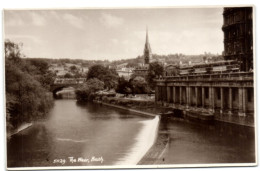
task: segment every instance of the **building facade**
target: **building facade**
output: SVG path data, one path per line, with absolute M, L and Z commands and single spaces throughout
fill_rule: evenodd
M 246 72 L 244 73 L 238 72 L 236 73 L 225 73 L 221 74 L 201 75 L 177 76 L 166 76 L 160 79 L 156 80 L 157 84 L 156 88 L 155 99 L 156 103 L 165 106 L 181 110 L 186 114 L 196 116 L 196 114 L 201 114 L 196 117 L 203 116 L 213 116 L 216 114 L 227 114 L 241 116 L 254 115 L 254 91 L 253 72 Z
M 223 19 L 224 21 L 222 29 L 224 33 L 224 58 L 227 60 L 235 60 L 240 61 L 241 64 L 240 69 L 242 71 L 248 71 L 253 68 L 253 21 L 253 11 L 252 7 L 238 7 L 236 8 L 224 8 L 223 15 Z
M 127 80 L 129 80 L 130 79 L 133 72 L 132 73 L 132 68 L 128 68 L 124 67 L 125 68 L 118 69 L 116 70 L 119 76 L 119 77 L 123 77 Z
M 252 8 L 225 8 L 223 13 L 224 17 L 224 21 L 223 30 L 225 35 L 224 38 L 224 43 L 225 49 L 224 56 L 226 60 L 222 62 L 211 63 L 202 65 L 196 65 L 185 68 L 179 68 L 178 74 L 165 74 L 163 77 L 156 80 L 155 98 L 155 102 L 160 105 L 165 106 L 182 113 L 187 116 L 203 119 L 213 118 L 218 115 L 227 114 L 226 116 L 254 116 L 254 73 L 249 69 L 253 67 L 252 18 Z

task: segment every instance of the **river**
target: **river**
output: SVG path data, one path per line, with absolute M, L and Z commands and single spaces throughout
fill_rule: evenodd
M 8 140 L 7 147 L 8 167 L 35 167 L 58 166 L 73 166 L 106 165 L 135 164 L 141 159 L 144 154 L 152 145 L 156 135 L 156 126 L 159 122 L 158 118 L 139 116 L 126 111 L 91 103 L 79 104 L 74 99 L 55 100 L 55 104 L 47 119 L 35 123 L 30 127 L 14 135 Z M 148 140 L 144 135 L 150 134 Z
M 145 164 L 202 164 L 237 163 L 254 163 L 255 159 L 255 139 L 254 128 L 243 126 L 232 125 L 219 122 L 209 123 L 198 123 L 176 118 L 168 119 L 162 119 L 159 125 L 159 117 L 146 117 L 122 110 L 91 103 L 79 104 L 72 98 L 67 100 L 55 100 L 55 104 L 49 115 L 45 120 L 34 123 L 32 126 L 14 135 L 8 140 L 7 147 L 8 167 L 30 167 L 65 166 L 124 165 L 136 164 L 151 147 L 157 135 L 167 137 L 168 141 L 165 149 L 156 156 Z M 72 156 L 74 160 L 70 160 Z
M 229 164 L 256 163 L 255 132 L 255 127 L 243 126 L 227 123 L 216 121 L 214 121 L 207 123 L 196 121 L 197 122 L 176 118 L 162 120 L 160 125 L 159 134 L 160 135 L 168 138 L 168 143 L 165 150 L 155 162 L 153 160 L 153 164 L 173 164 L 177 165 L 182 164 L 190 164 L 221 165 L 231 163 Z

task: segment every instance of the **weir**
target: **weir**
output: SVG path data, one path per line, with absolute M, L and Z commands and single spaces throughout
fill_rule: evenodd
M 34 124 L 30 123 L 25 123 L 20 126 L 15 130 L 13 132 L 7 133 L 7 137 L 9 138 L 13 135 L 18 133 L 32 126 Z
M 125 157 L 121 159 L 119 159 L 119 161 L 114 164 L 117 165 L 136 165 L 143 157 L 153 145 L 155 142 L 158 134 L 158 130 L 160 121 L 160 116 L 155 116 L 155 118 L 151 120 L 147 121 L 141 121 L 142 125 L 143 123 L 143 127 L 142 129 L 138 134 L 135 139 L 137 141 L 133 146 Z

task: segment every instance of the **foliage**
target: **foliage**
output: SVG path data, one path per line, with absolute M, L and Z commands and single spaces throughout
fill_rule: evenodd
M 36 73 L 34 74 L 39 74 L 46 73 L 48 71 L 49 65 L 45 60 L 41 59 L 26 59 L 26 61 L 27 61 L 33 66 L 38 69 L 34 71 Z
M 54 82 L 55 74 L 48 70 L 49 66 L 48 62 L 46 60 L 42 59 L 26 59 L 26 63 L 27 63 L 26 67 L 23 68 L 29 73 L 34 76 L 34 78 L 38 80 L 45 89 L 48 90 L 50 89 L 50 85 Z
M 80 68 L 78 68 L 74 65 L 73 65 L 69 67 L 70 71 L 72 74 L 70 74 L 72 78 L 79 78 L 84 77 L 84 73 L 83 75 L 80 71 Z M 65 75 L 64 77 L 67 78 L 65 77 L 66 75 L 66 73 Z
M 64 76 L 64 78 L 73 78 L 73 77 L 70 73 L 66 73 Z
M 129 98 L 125 99 L 127 98 L 123 98 L 111 97 L 103 96 L 102 99 L 102 101 L 107 103 L 114 104 L 126 107 L 133 108 L 150 108 L 154 107 L 155 102 L 152 99 L 151 101 L 145 100 L 141 100 L 139 99 L 137 100 Z
M 138 76 L 134 76 L 136 77 L 132 78 L 128 81 L 123 78 L 125 77 L 120 77 L 118 81 L 118 85 L 115 92 L 127 95 L 131 93 L 134 94 L 146 94 L 151 92 L 151 90 L 147 83 L 147 82 L 144 77 Z
M 87 82 L 79 86 L 76 90 L 76 96 L 77 100 L 81 101 L 86 100 L 92 100 L 93 96 L 96 92 L 104 89 L 104 82 L 103 82 L 96 78 L 92 78 L 88 80 L 87 81 Z
M 20 47 L 16 44 L 7 40 L 5 43 L 5 66 L 6 70 L 5 74 L 6 78 L 6 100 L 7 128 L 17 128 L 21 124 L 25 122 L 29 122 L 36 119 L 44 117 L 46 115 L 53 104 L 52 98 L 49 95 L 47 91 L 38 79 L 36 79 L 40 76 L 36 74 L 39 70 L 38 74 L 42 72 L 42 70 L 36 66 L 29 62 L 21 59 Z
M 150 89 L 145 79 L 146 78 L 140 77 L 142 76 L 138 76 L 133 79 L 130 79 L 129 81 L 132 87 L 132 92 L 135 94 L 143 94 L 150 93 Z
M 124 77 L 120 77 L 118 80 L 118 84 L 116 90 L 117 93 L 125 94 L 127 95 L 131 93 L 132 91 L 132 86 L 129 81 L 125 80 L 125 79 Z
M 110 90 L 117 87 L 117 81 L 119 76 L 118 75 L 115 69 L 110 69 L 101 65 L 93 65 L 89 70 L 87 76 L 87 80 L 94 78 L 100 79 L 99 80 L 104 82 L 104 87 Z
M 21 61 L 21 59 L 20 59 L 22 56 L 20 48 L 21 48 L 22 44 L 17 44 L 13 42 L 9 41 L 11 40 L 6 40 L 5 43 L 5 57 L 9 59 L 17 62 L 17 63 Z
M 163 67 L 160 63 L 156 62 L 151 63 L 149 65 L 148 74 L 146 78 L 147 81 L 151 89 L 154 89 L 155 88 L 155 84 L 154 80 L 155 78 L 163 75 L 164 68 Z
M 77 70 L 77 68 L 74 64 L 73 66 L 70 66 L 70 69 L 72 72 Z

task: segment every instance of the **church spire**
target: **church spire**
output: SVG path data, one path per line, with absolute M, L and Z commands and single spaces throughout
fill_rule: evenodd
M 144 50 L 144 62 L 145 64 L 149 64 L 150 62 L 151 54 L 151 50 L 149 42 L 148 32 L 148 28 L 146 26 L 146 40 Z
M 146 44 L 149 44 L 148 31 L 148 27 L 146 25 Z

